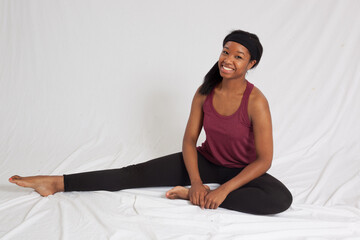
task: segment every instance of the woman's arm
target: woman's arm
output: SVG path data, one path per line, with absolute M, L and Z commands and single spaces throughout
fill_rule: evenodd
M 254 87 L 252 94 L 250 96 L 248 110 L 253 126 L 255 145 L 257 155 L 256 160 L 248 165 L 236 176 L 220 186 L 220 187 L 206 195 L 205 200 L 205 208 L 215 209 L 223 202 L 228 194 L 265 173 L 271 166 L 273 155 L 273 147 L 272 126 L 270 110 L 268 103 L 265 97 L 261 92 L 261 91 Z
M 197 141 L 203 125 L 203 115 L 202 106 L 206 98 L 206 96 L 200 94 L 198 89 L 192 101 L 191 110 L 184 136 L 183 141 L 182 151 L 185 165 L 191 182 L 191 187 L 189 193 L 189 198 L 192 203 L 200 206 L 203 208 L 205 203 L 204 200 L 205 195 L 208 193 L 202 182 L 199 172 L 196 145 Z

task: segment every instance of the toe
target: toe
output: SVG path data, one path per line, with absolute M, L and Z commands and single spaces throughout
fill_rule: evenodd
M 17 176 L 13 176 L 9 178 L 9 182 L 14 182 L 14 179 L 15 181 Z
M 25 182 L 21 180 L 23 180 L 23 178 L 17 175 L 13 176 L 8 180 L 12 183 L 14 183 L 18 185 L 19 186 L 25 187 L 23 186 L 25 186 Z
M 20 176 L 16 175 L 13 176 L 9 179 L 15 180 L 19 180 L 22 178 Z
M 174 194 L 170 194 L 166 197 L 169 199 L 175 199 L 175 195 Z
M 171 190 L 167 192 L 166 195 L 167 198 L 172 199 L 174 198 L 174 194 Z

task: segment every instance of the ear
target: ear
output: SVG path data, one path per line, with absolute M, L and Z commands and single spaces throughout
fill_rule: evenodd
M 247 70 L 249 70 L 255 65 L 256 61 L 257 60 L 251 60 L 248 65 Z

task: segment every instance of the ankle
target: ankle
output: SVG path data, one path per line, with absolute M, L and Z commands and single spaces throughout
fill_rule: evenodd
M 56 189 L 56 192 L 64 192 L 64 177 L 62 176 L 54 176 L 54 185 Z

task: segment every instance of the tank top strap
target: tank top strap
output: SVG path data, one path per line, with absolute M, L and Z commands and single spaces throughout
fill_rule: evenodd
M 240 119 L 246 126 L 250 127 L 251 125 L 248 114 L 248 107 L 249 97 L 253 89 L 254 85 L 246 80 L 247 84 L 247 85 L 242 98 L 240 108 Z

